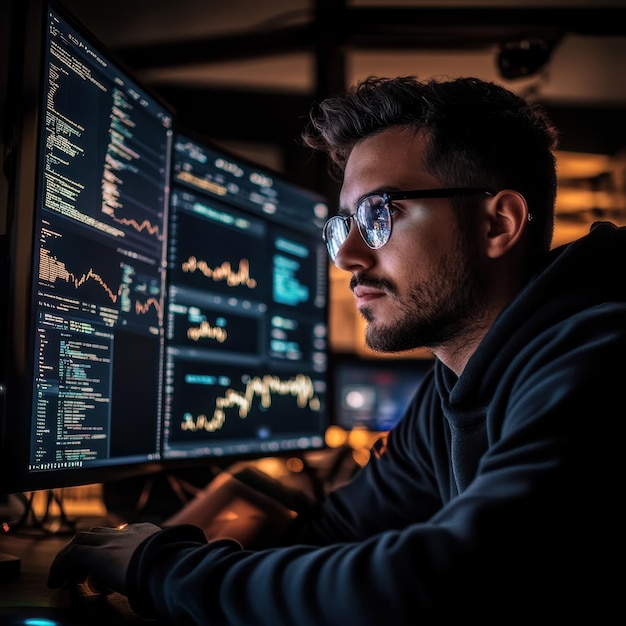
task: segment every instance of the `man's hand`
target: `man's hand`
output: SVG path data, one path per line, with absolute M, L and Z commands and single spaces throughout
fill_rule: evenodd
M 115 528 L 97 527 L 76 534 L 70 543 L 57 554 L 50 568 L 48 579 L 48 587 L 55 588 L 78 583 L 89 577 L 93 584 L 104 592 L 116 591 L 126 595 L 126 575 L 132 555 L 137 547 L 147 538 L 160 530 L 159 526 L 149 523 L 138 523 Z

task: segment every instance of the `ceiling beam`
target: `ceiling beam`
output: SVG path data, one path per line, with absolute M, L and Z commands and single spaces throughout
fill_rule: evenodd
M 433 8 L 357 8 L 345 7 L 331 14 L 339 23 L 332 26 L 334 32 L 342 33 L 341 45 L 348 49 L 432 49 L 463 50 L 482 49 L 511 40 L 530 38 L 541 38 L 554 42 L 568 34 L 595 36 L 626 36 L 626 7 L 546 8 Z M 168 68 L 315 51 L 328 25 L 314 16 L 311 22 L 303 25 L 176 41 L 167 41 L 116 48 L 115 52 L 128 66 L 136 70 Z

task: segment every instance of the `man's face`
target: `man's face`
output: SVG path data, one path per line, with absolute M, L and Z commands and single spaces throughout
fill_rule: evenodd
M 473 245 L 472 233 L 461 233 L 449 198 L 404 200 L 393 203 L 392 229 L 390 239 L 379 250 L 367 247 L 353 222 L 348 237 L 337 253 L 336 266 L 352 273 L 351 285 L 359 311 L 367 322 L 366 342 L 372 349 L 384 352 L 402 351 L 420 347 L 434 348 L 455 339 L 484 314 L 478 267 L 478 254 Z M 424 169 L 422 159 L 425 149 L 425 138 L 407 129 L 391 129 L 361 141 L 352 151 L 347 164 L 340 199 L 343 212 L 353 213 L 360 199 L 370 193 L 386 191 L 403 191 L 440 188 L 446 186 Z

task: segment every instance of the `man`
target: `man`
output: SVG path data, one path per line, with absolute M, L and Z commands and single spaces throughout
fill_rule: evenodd
M 178 624 L 313 625 L 448 624 L 459 618 L 497 624 L 589 617 L 596 623 L 622 606 L 612 583 L 623 532 L 617 510 L 625 479 L 616 431 L 625 414 L 622 390 L 626 381 L 626 231 L 607 223 L 597 224 L 585 238 L 550 252 L 556 190 L 556 132 L 543 112 L 498 85 L 474 79 L 420 82 L 411 77 L 371 78 L 314 108 L 303 141 L 328 155 L 342 182 L 339 215 L 330 219 L 323 232 L 332 261 L 349 273 L 357 308 L 367 321 L 366 342 L 384 353 L 428 346 L 437 360 L 398 426 L 372 450 L 371 460 L 350 483 L 330 494 L 317 515 L 296 520 L 279 546 L 249 551 L 233 540 L 207 541 L 199 528 L 187 525 L 162 530 L 151 524 L 134 524 L 121 531 L 101 528 L 80 534 L 57 557 L 50 570 L 51 588 L 90 576 L 107 587 L 127 595 L 135 611 Z

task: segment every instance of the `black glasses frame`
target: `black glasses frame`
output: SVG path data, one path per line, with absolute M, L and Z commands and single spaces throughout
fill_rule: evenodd
M 477 193 L 491 196 L 495 195 L 494 191 L 485 188 L 475 187 L 453 187 L 449 188 L 428 189 L 403 191 L 388 191 L 369 194 L 360 199 L 356 209 L 353 213 L 347 216 L 337 215 L 330 218 L 324 225 L 322 231 L 322 238 L 326 245 L 330 258 L 334 262 L 339 249 L 349 234 L 351 220 L 355 221 L 361 236 L 366 245 L 372 249 L 378 249 L 387 243 L 391 235 L 392 224 L 390 204 L 396 201 L 412 199 L 444 198 Z M 379 208 L 386 210 L 381 220 L 386 226 L 385 230 L 368 228 L 367 221 L 359 217 L 360 213 L 367 210 L 369 199 L 379 196 L 382 200 Z M 334 225 L 343 224 L 343 230 L 339 233 L 341 241 L 337 241 L 337 231 Z M 335 236 L 328 236 L 331 228 Z M 377 217 L 376 222 L 380 223 L 381 218 Z

